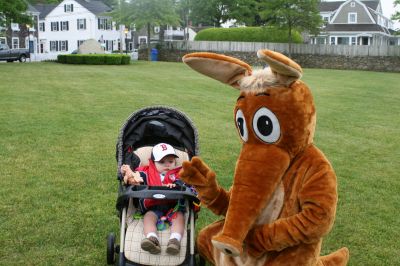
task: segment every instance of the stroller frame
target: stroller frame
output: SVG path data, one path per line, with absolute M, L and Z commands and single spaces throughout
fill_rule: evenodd
M 115 257 L 115 253 L 119 253 L 118 260 L 118 265 L 123 266 L 144 265 L 128 260 L 125 255 L 125 245 L 129 207 L 136 204 L 140 198 L 144 198 L 184 200 L 186 207 L 185 224 L 191 227 L 186 229 L 188 245 L 183 263 L 178 265 L 195 265 L 195 221 L 194 204 L 200 204 L 199 200 L 191 189 L 183 185 L 172 189 L 164 187 L 140 185 L 130 186 L 124 186 L 123 177 L 120 171 L 121 165 L 126 163 L 126 157 L 127 141 L 135 151 L 141 147 L 152 146 L 160 142 L 167 142 L 174 146 L 175 149 L 185 151 L 189 159 L 199 153 L 198 146 L 198 135 L 193 123 L 185 114 L 173 108 L 162 106 L 153 106 L 144 108 L 132 113 L 120 130 L 116 148 L 116 156 L 118 164 L 117 171 L 117 178 L 119 181 L 119 187 L 116 208 L 119 212 L 120 226 L 120 237 L 119 246 L 115 244 L 115 236 L 112 232 L 107 239 L 107 264 L 113 264 L 116 262 Z M 136 127 L 144 137 L 142 139 L 135 131 Z M 165 119 L 169 122 L 166 123 L 161 119 Z M 140 165 L 134 165 L 135 168 Z

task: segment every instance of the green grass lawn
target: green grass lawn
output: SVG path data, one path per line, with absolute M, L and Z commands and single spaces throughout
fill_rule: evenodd
M 115 146 L 119 130 L 129 115 L 136 110 L 151 105 L 167 105 L 181 110 L 193 120 L 199 131 L 201 157 L 216 171 L 219 182 L 226 188 L 230 186 L 240 143 L 233 123 L 233 107 L 239 92 L 224 85 L 200 75 L 179 63 L 147 62 L 139 61 L 127 66 L 98 66 L 64 65 L 53 63 L 0 64 L 0 265 L 105 265 L 106 235 L 112 231 L 120 233 L 115 207 L 117 192 Z M 315 142 L 331 161 L 338 175 L 339 201 L 335 226 L 324 241 L 321 253 L 325 254 L 347 245 L 351 253 L 350 265 L 399 265 L 400 199 L 399 163 L 400 153 L 400 74 L 353 71 L 306 69 L 303 80 L 307 82 L 313 91 L 317 107 L 317 128 Z M 197 226 L 201 228 L 217 218 L 203 208 Z

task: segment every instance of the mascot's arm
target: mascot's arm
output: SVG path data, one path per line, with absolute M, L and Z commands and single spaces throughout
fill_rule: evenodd
M 256 228 L 250 232 L 246 240 L 249 246 L 249 251 L 256 256 L 267 251 L 279 251 L 288 247 L 297 245 L 301 243 L 312 243 L 317 241 L 329 232 L 333 224 L 336 211 L 337 197 L 336 176 L 331 167 L 327 162 L 317 167 L 311 167 L 307 172 L 302 182 L 298 195 L 300 207 L 300 212 L 292 216 L 279 219 L 272 223 L 263 225 Z
M 230 192 L 226 191 L 217 184 L 215 173 L 198 157 L 193 157 L 191 161 L 187 161 L 183 162 L 182 169 L 179 174 L 181 180 L 188 184 L 194 186 L 198 193 L 199 198 L 203 204 L 217 215 L 225 215 L 229 204 Z

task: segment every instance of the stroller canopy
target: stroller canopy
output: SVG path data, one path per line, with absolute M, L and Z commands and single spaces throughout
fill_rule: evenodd
M 187 152 L 190 158 L 198 154 L 198 133 L 192 121 L 183 113 L 173 108 L 161 106 L 154 106 L 138 110 L 132 114 L 121 128 L 117 143 L 116 155 L 119 167 L 123 162 L 126 163 L 126 158 L 130 157 L 133 151 L 144 146 L 153 146 L 161 142 L 166 142 L 178 149 Z

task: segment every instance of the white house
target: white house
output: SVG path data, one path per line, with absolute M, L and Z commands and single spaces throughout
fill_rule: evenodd
M 107 52 L 119 49 L 122 39 L 122 48 L 125 49 L 125 43 L 126 37 L 123 24 L 118 27 L 107 14 L 112 9 L 100 1 L 90 0 L 65 0 L 60 3 L 55 5 L 47 4 L 39 4 L 34 6 L 40 13 L 38 26 L 39 30 L 38 35 L 39 39 L 38 46 L 39 57 L 42 54 L 42 58 L 51 59 L 55 59 L 58 54 L 67 54 L 77 50 L 80 44 L 89 39 L 94 39 L 99 41 Z

